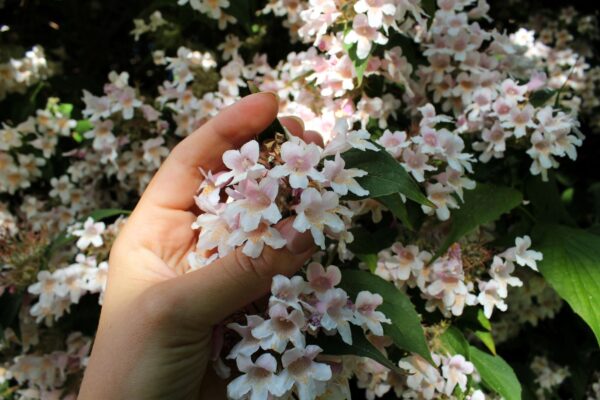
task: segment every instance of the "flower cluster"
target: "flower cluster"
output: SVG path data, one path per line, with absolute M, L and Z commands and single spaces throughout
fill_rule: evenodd
M 549 361 L 546 357 L 540 356 L 535 356 L 532 361 L 530 367 L 533 372 L 536 376 L 535 381 L 538 387 L 536 390 L 537 399 L 545 399 L 548 394 L 554 393 L 556 388 L 561 385 L 566 378 L 570 375 L 568 368 L 564 367 L 560 367 Z
M 415 287 L 420 290 L 422 298 L 426 300 L 426 309 L 431 312 L 438 310 L 447 317 L 462 315 L 465 306 L 481 305 L 487 318 L 491 318 L 494 308 L 506 312 L 507 306 L 504 301 L 508 296 L 508 288 L 522 286 L 522 281 L 513 275 L 516 264 L 537 270 L 537 261 L 542 260 L 542 254 L 529 249 L 531 242 L 530 237 L 516 238 L 516 245 L 495 256 L 488 270 L 489 280 L 477 279 L 479 294 L 475 294 L 473 271 L 465 272 L 463 255 L 459 244 L 454 244 L 444 256 L 434 259 L 429 251 L 422 251 L 415 245 L 404 245 L 398 242 L 388 249 L 379 252 L 375 274 L 395 284 L 398 288 Z
M 0 62 L 0 100 L 4 99 L 8 93 L 23 93 L 30 86 L 34 85 L 40 81 L 44 80 L 50 76 L 52 72 L 45 55 L 44 50 L 41 46 L 34 46 L 21 58 L 11 58 L 6 62 Z
M 308 343 L 307 339 L 321 333 L 329 335 L 339 334 L 344 342 L 352 344 L 353 339 L 349 324 L 361 326 L 375 336 L 383 336 L 382 324 L 391 322 L 377 308 L 383 301 L 380 295 L 361 290 L 353 303 L 344 290 L 336 287 L 342 278 L 338 267 L 331 265 L 326 268 L 314 261 L 306 268 L 306 281 L 300 275 L 290 278 L 280 275 L 274 277 L 268 307 L 268 318 L 264 319 L 257 315 L 249 315 L 245 326 L 235 323 L 227 325 L 243 338 L 233 348 L 226 358 L 234 359 L 241 374 L 228 385 L 228 396 L 233 399 L 242 399 L 247 395 L 255 399 L 267 399 L 271 396 L 285 396 L 293 391 L 302 400 L 314 399 L 326 392 L 328 383 L 332 378 L 332 367 L 327 361 L 318 359 L 322 349 L 317 345 Z M 260 348 L 265 351 L 252 362 L 252 357 Z
M 310 232 L 316 244 L 325 250 L 325 236 L 348 243 L 353 240 L 347 231 L 353 212 L 340 202 L 340 197 L 351 192 L 358 195 L 368 194 L 358 183 L 355 178 L 366 175 L 365 171 L 355 168 L 347 168 L 340 154 L 352 148 L 378 150 L 374 145 L 366 140 L 368 133 L 361 131 L 342 132 L 323 149 L 314 143 L 307 143 L 298 137 L 290 136 L 288 140 L 277 144 L 270 152 L 266 149 L 261 150 L 259 143 L 254 140 L 248 142 L 239 149 L 226 151 L 223 155 L 223 162 L 227 170 L 213 175 L 210 171 L 206 174 L 195 200 L 202 213 L 193 224 L 193 228 L 200 230 L 196 252 L 190 254 L 188 259 L 192 269 L 197 269 L 243 245 L 242 251 L 247 257 L 258 258 L 265 245 L 277 249 L 286 246 L 286 241 L 274 226 L 286 215 L 295 215 L 292 228 L 298 232 Z M 335 154 L 333 159 L 325 157 Z M 213 252 L 206 258 L 207 251 Z

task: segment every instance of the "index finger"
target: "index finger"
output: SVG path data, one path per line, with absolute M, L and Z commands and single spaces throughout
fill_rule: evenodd
M 225 151 L 239 147 L 267 128 L 276 117 L 278 109 L 278 98 L 276 94 L 269 92 L 262 92 L 245 97 L 239 101 L 223 110 L 216 116 L 183 140 L 175 147 L 152 179 L 140 201 L 140 205 L 151 204 L 164 208 L 184 210 L 190 209 L 194 204 L 193 198 L 203 178 L 199 168 L 206 170 L 217 170 L 223 167 L 222 155 Z

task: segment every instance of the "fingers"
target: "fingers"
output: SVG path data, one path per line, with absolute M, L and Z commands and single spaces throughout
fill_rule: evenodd
M 279 224 L 278 228 L 289 243 L 286 247 L 276 250 L 266 246 L 260 256 L 255 259 L 248 257 L 242 253 L 242 247 L 238 248 L 227 256 L 201 269 L 180 277 L 172 279 L 161 284 L 160 293 L 167 298 L 166 302 L 170 305 L 165 308 L 172 318 L 191 322 L 199 326 L 210 326 L 219 322 L 235 311 L 243 307 L 268 293 L 273 276 L 278 274 L 291 275 L 301 268 L 316 249 L 310 232 L 299 233 L 292 228 L 292 220 L 288 219 Z
M 141 199 L 140 204 L 152 204 L 167 208 L 186 210 L 194 205 L 193 197 L 203 178 L 198 168 L 215 171 L 222 168 L 222 154 L 227 150 L 239 147 L 266 129 L 276 116 L 278 108 L 278 98 L 274 93 L 264 92 L 248 96 L 222 111 L 193 133 L 178 144 L 172 151 L 152 180 Z

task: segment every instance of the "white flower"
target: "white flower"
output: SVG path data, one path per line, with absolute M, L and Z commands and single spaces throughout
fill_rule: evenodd
M 388 16 L 393 16 L 396 12 L 396 8 L 393 3 L 386 0 L 359 0 L 354 4 L 354 8 L 357 13 L 366 13 L 368 18 L 368 24 L 374 28 L 381 28 L 384 22 L 384 14 Z
M 39 303 L 45 306 L 51 306 L 54 298 L 56 294 L 57 290 L 63 290 L 60 288 L 62 285 L 55 275 L 46 270 L 44 270 L 37 273 L 37 282 L 33 284 L 28 287 L 28 292 L 35 295 L 39 295 Z
M 318 363 L 314 361 L 315 357 L 323 350 L 319 347 L 314 345 L 309 345 L 304 348 L 294 348 L 287 351 L 282 355 L 282 362 L 284 369 L 281 374 L 282 379 L 286 380 L 286 387 L 296 386 L 299 400 L 312 400 L 323 393 L 325 389 L 324 383 L 330 380 L 332 376 L 331 366 L 323 363 Z
M 346 35 L 344 39 L 344 43 L 349 44 L 357 43 L 356 54 L 358 58 L 363 59 L 367 58 L 372 48 L 372 43 L 382 44 L 386 44 L 389 39 L 376 29 L 370 26 L 366 15 L 362 14 L 357 14 L 354 18 L 352 28 Z
M 499 287 L 498 292 L 501 297 L 505 298 L 507 295 L 507 290 L 508 286 L 519 287 L 523 285 L 523 282 L 517 277 L 511 275 L 515 268 L 513 262 L 504 260 L 498 256 L 494 256 L 494 257 L 489 273 L 492 278 L 498 283 Z
M 339 198 L 335 193 L 327 191 L 321 193 L 312 187 L 302 191 L 300 203 L 295 208 L 297 215 L 292 226 L 299 232 L 304 232 L 310 229 L 312 235 L 317 245 L 324 249 L 325 247 L 325 238 L 323 232 L 326 226 L 335 232 L 340 232 L 345 228 L 344 221 L 335 213 L 340 211 Z
M 250 400 L 268 400 L 271 396 L 282 396 L 288 389 L 285 381 L 281 376 L 276 374 L 277 366 L 277 361 L 271 354 L 262 354 L 254 363 L 249 357 L 239 356 L 236 361 L 238 370 L 246 373 L 238 377 L 228 384 L 227 391 L 227 396 L 232 399 L 236 400 L 246 398 L 248 392 Z
M 287 307 L 291 307 L 300 310 L 302 309 L 299 302 L 299 296 L 306 291 L 306 283 L 301 276 L 293 276 L 292 278 L 288 278 L 282 275 L 277 275 L 273 277 L 271 289 L 272 296 L 270 298 L 270 304 L 279 303 Z
M 321 156 L 321 148 L 313 143 L 307 144 L 297 137 L 293 137 L 281 146 L 281 157 L 285 164 L 276 166 L 268 173 L 274 178 L 281 178 L 289 175 L 289 181 L 292 188 L 300 188 L 304 189 L 308 187 L 309 178 L 320 182 L 324 181 L 323 175 L 315 168 L 319 163 Z
M 286 306 L 279 303 L 270 304 L 269 311 L 270 318 L 252 330 L 252 336 L 260 339 L 261 347 L 265 350 L 273 350 L 279 353 L 283 352 L 290 341 L 297 347 L 304 347 L 305 343 L 305 338 L 301 330 L 304 326 L 306 322 L 303 312 L 295 309 L 288 313 Z
M 404 148 L 408 147 L 411 143 L 407 139 L 406 132 L 402 131 L 396 131 L 392 133 L 390 130 L 385 130 L 383 134 L 376 142 L 387 150 L 393 157 L 398 158 L 400 157 Z
M 402 154 L 402 158 L 404 162 L 402 164 L 406 170 L 412 174 L 415 179 L 419 182 L 423 182 L 425 179 L 424 175 L 426 171 L 432 171 L 436 168 L 427 164 L 428 160 L 429 160 L 428 156 L 420 152 L 420 150 L 414 151 L 410 149 L 406 149 Z
M 445 359 L 442 368 L 442 372 L 446 382 L 444 392 L 447 396 L 451 395 L 454 389 L 457 384 L 463 392 L 466 391 L 467 377 L 466 375 L 472 374 L 474 370 L 473 364 L 465 359 L 463 355 L 455 355 L 450 358 Z
M 262 219 L 266 220 L 273 224 L 278 222 L 282 217 L 280 212 L 277 206 L 274 202 L 277 196 L 279 185 L 277 180 L 268 177 L 263 179 L 258 184 L 255 180 L 247 179 L 241 182 L 235 187 L 236 191 L 228 191 L 228 194 L 236 200 L 228 204 L 224 212 L 227 218 L 232 219 L 239 216 L 240 224 L 244 231 L 249 232 L 257 229 Z
M 459 208 L 458 204 L 453 194 L 453 188 L 445 186 L 439 183 L 434 184 L 428 184 L 426 189 L 428 198 L 436 207 L 435 209 L 426 205 L 422 205 L 421 207 L 425 213 L 430 215 L 434 213 L 440 221 L 447 221 L 450 217 L 450 208 Z
M 357 324 L 366 326 L 374 335 L 381 336 L 383 335 L 383 330 L 382 323 L 391 323 L 391 320 L 385 317 L 384 313 L 374 310 L 383 303 L 383 298 L 378 294 L 374 294 L 367 291 L 362 291 L 358 293 L 355 305 L 355 321 Z
M 348 306 L 348 297 L 346 293 L 343 289 L 335 288 L 327 291 L 319 297 L 319 301 L 316 306 L 317 311 L 322 315 L 320 322 L 321 326 L 327 330 L 332 330 L 336 329 L 345 343 L 352 344 L 352 337 L 349 323 L 353 318 L 352 310 Z
M 318 296 L 335 287 L 341 282 L 341 270 L 336 266 L 330 265 L 325 269 L 321 263 L 313 262 L 307 266 L 307 279 L 310 287 Z
M 263 172 L 266 170 L 264 166 L 258 163 L 259 155 L 259 145 L 257 141 L 253 140 L 243 145 L 240 150 L 229 150 L 223 153 L 223 162 L 231 171 L 219 175 L 216 183 L 219 185 L 225 183 L 231 179 L 233 180 L 228 184 L 235 184 L 247 178 L 255 179 L 261 177 Z
M 521 266 L 527 266 L 536 271 L 538 271 L 537 265 L 537 261 L 541 261 L 543 258 L 543 253 L 529 249 L 531 245 L 531 239 L 527 234 L 525 237 L 516 237 L 516 247 L 507 249 L 502 255 L 507 259 L 515 262 Z
M 252 335 L 252 330 L 264 322 L 262 318 L 256 315 L 246 315 L 247 325 L 243 326 L 237 323 L 231 323 L 227 325 L 228 328 L 233 330 L 241 336 L 242 338 L 233 348 L 227 357 L 229 359 L 235 359 L 241 356 L 249 357 L 257 351 L 260 347 L 260 339 Z
M 89 217 L 84 223 L 83 228 L 73 231 L 73 235 L 79 237 L 79 238 L 76 244 L 79 249 L 83 250 L 87 248 L 90 244 L 95 247 L 99 247 L 103 245 L 102 233 L 105 231 L 105 224 L 102 222 L 95 222 L 93 218 Z
M 492 315 L 494 307 L 502 311 L 506 311 L 507 306 L 503 299 L 501 295 L 503 292 L 501 286 L 493 279 L 489 281 L 479 281 L 479 287 L 480 293 L 477 298 L 479 303 L 484 307 L 484 315 L 489 319 Z
M 227 240 L 222 239 L 229 237 L 231 230 L 226 220 L 219 215 L 206 212 L 207 213 L 200 214 L 192 225 L 192 229 L 201 229 L 196 247 L 199 251 L 211 250 L 217 247 L 219 256 L 223 257 L 232 250 L 232 246 L 228 244 Z
M 160 167 L 162 160 L 168 156 L 169 152 L 168 147 L 162 146 L 165 142 L 164 137 L 158 137 L 156 138 L 149 139 L 143 142 L 143 148 L 144 152 L 143 157 L 145 161 L 156 168 Z
M 256 258 L 260 256 L 265 244 L 274 249 L 278 249 L 283 247 L 286 245 L 286 241 L 277 230 L 265 222 L 261 222 L 257 228 L 248 232 L 241 228 L 233 231 L 227 240 L 228 245 L 233 247 L 241 245 L 245 242 L 242 252 L 246 255 L 252 258 Z
M 324 163 L 323 174 L 328 183 L 337 194 L 342 195 L 346 195 L 349 191 L 359 196 L 366 196 L 370 192 L 366 190 L 359 185 L 355 178 L 367 175 L 367 172 L 360 169 L 353 168 L 351 169 L 344 169 L 345 165 L 345 162 L 340 155 L 340 153 L 337 153 L 334 160 L 325 160 Z

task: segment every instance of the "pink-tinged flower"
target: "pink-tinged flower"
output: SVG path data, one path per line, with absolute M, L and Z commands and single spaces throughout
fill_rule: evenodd
M 387 150 L 393 157 L 398 158 L 401 156 L 403 149 L 409 146 L 410 142 L 407 141 L 407 137 L 406 132 L 402 131 L 396 131 L 392 133 L 390 130 L 385 130 L 383 134 L 376 142 Z
M 259 155 L 259 145 L 257 141 L 253 140 L 243 145 L 240 150 L 229 150 L 223 153 L 223 163 L 231 170 L 220 175 L 217 181 L 218 184 L 223 184 L 227 182 L 232 185 L 248 178 L 255 179 L 261 177 L 266 170 L 264 166 L 258 163 Z
M 306 283 L 301 276 L 293 276 L 292 278 L 288 278 L 282 275 L 277 275 L 272 278 L 271 292 L 272 294 L 269 301 L 272 304 L 279 303 L 287 307 L 291 307 L 302 311 L 302 308 L 299 302 L 300 301 L 299 296 L 306 291 Z
M 222 239 L 229 237 L 231 230 L 229 225 L 225 219 L 220 215 L 206 212 L 207 213 L 200 214 L 192 225 L 192 229 L 200 229 L 199 237 L 196 246 L 197 250 L 203 251 L 210 250 L 217 248 L 219 256 L 222 257 L 228 254 L 232 250 L 232 246 L 228 244 L 226 240 Z
M 384 15 L 393 16 L 396 12 L 396 7 L 391 1 L 385 0 L 359 0 L 354 5 L 354 10 L 358 13 L 366 13 L 369 26 L 373 28 L 381 28 L 384 22 Z
M 478 151 L 482 151 L 479 160 L 485 163 L 489 161 L 492 157 L 496 158 L 500 158 L 503 156 L 506 149 L 506 139 L 512 135 L 512 131 L 505 131 L 497 120 L 491 128 L 485 128 L 482 133 L 483 142 L 476 142 L 473 144 L 473 148 Z
M 266 220 L 273 224 L 278 222 L 282 217 L 280 212 L 277 206 L 274 202 L 278 192 L 279 185 L 277 180 L 268 177 L 263 179 L 258 184 L 255 180 L 247 179 L 241 182 L 235 187 L 235 191 L 228 191 L 228 194 L 236 200 L 228 204 L 224 212 L 226 217 L 231 220 L 239 216 L 239 221 L 241 226 L 244 231 L 249 232 L 257 229 L 262 219 Z
M 468 178 L 460 171 L 456 170 L 449 166 L 448 166 L 444 172 L 439 174 L 435 176 L 439 183 L 451 187 L 458 195 L 461 200 L 463 200 L 463 189 L 469 190 L 474 189 L 476 185 L 475 181 Z
M 511 113 L 513 109 L 517 108 L 517 102 L 511 98 L 499 97 L 494 102 L 492 105 L 493 115 L 497 116 L 501 121 L 509 121 Z
M 199 194 L 194 197 L 195 202 L 199 209 L 203 211 L 217 214 L 224 206 L 224 204 L 220 203 L 221 185 L 218 185 L 216 181 L 219 175 L 213 176 L 211 171 L 206 172 L 200 168 L 200 171 L 204 177 L 204 179 L 200 185 L 198 190 Z
M 339 198 L 334 192 L 325 191 L 321 193 L 317 190 L 313 188 L 308 188 L 302 192 L 300 202 L 295 208 L 297 215 L 293 223 L 293 228 L 300 232 L 310 231 L 317 245 L 324 249 L 325 247 L 325 238 L 323 232 L 326 226 L 334 232 L 341 232 L 345 227 L 344 221 L 335 213 L 347 213 L 347 209 L 339 205 Z
M 429 215 L 435 213 L 437 217 L 440 221 L 445 221 L 449 219 L 450 215 L 450 208 L 459 208 L 458 204 L 453 195 L 453 190 L 450 186 L 445 186 L 440 183 L 436 183 L 434 184 L 427 184 L 426 190 L 428 199 L 435 204 L 436 208 L 434 208 L 424 205 L 421 206 L 424 212 Z
M 537 265 L 537 261 L 541 261 L 543 258 L 543 253 L 529 249 L 531 245 L 531 239 L 527 234 L 523 237 L 516 237 L 516 246 L 505 251 L 502 255 L 508 260 L 516 262 L 521 266 L 527 266 L 536 271 L 538 271 Z
M 499 287 L 498 290 L 500 297 L 504 298 L 508 295 L 507 290 L 508 286 L 519 287 L 523 285 L 523 282 L 517 277 L 511 275 L 514 271 L 515 268 L 513 262 L 505 260 L 498 256 L 495 255 L 489 271 L 490 276 L 496 281 Z
M 119 91 L 119 93 L 115 103 L 113 105 L 111 111 L 116 112 L 121 111 L 124 119 L 127 120 L 132 119 L 134 114 L 134 109 L 140 107 L 143 103 L 135 97 L 135 92 L 133 88 L 129 87 L 125 87 L 123 90 Z
M 281 146 L 281 157 L 285 164 L 276 166 L 268 174 L 274 178 L 282 178 L 288 175 L 291 187 L 304 189 L 308 187 L 308 177 L 319 182 L 325 181 L 323 175 L 315 168 L 319 163 L 321 156 L 321 148 L 313 143 L 307 144 L 297 137 L 293 137 Z
M 427 257 L 427 253 L 423 252 L 419 252 L 419 248 L 413 245 L 403 246 L 401 242 L 397 242 L 392 245 L 391 249 L 392 253 L 385 251 L 380 252 L 377 266 L 378 274 L 389 274 L 390 280 L 396 283 L 409 280 L 412 272 L 417 276 L 418 271 L 422 270 L 424 266 L 424 262 Z
M 169 153 L 169 149 L 163 145 L 165 142 L 163 137 L 159 137 L 155 138 L 149 139 L 143 142 L 143 148 L 144 152 L 143 157 L 145 161 L 156 168 L 160 167 L 162 160 L 167 157 Z
M 424 398 L 429 400 L 435 398 L 436 392 L 441 393 L 444 387 L 445 381 L 436 367 L 419 355 L 414 354 L 404 358 L 399 363 L 399 367 L 407 371 L 406 383 L 408 387 L 414 391 L 418 391 Z M 432 352 L 432 357 L 436 366 L 440 364 L 440 357 Z
M 501 86 L 502 92 L 505 97 L 517 102 L 523 101 L 525 97 L 524 96 L 527 92 L 527 85 L 519 85 L 511 79 L 507 79 L 502 82 Z
M 243 356 L 249 357 L 257 351 L 260 347 L 260 339 L 253 336 L 251 331 L 265 321 L 260 316 L 254 315 L 246 315 L 247 325 L 243 326 L 237 323 L 231 323 L 226 326 L 240 335 L 241 339 L 232 349 L 227 358 L 230 359 L 237 359 L 240 355 Z
M 56 295 L 57 290 L 60 291 L 63 284 L 60 281 L 54 274 L 46 270 L 44 270 L 37 273 L 37 282 L 28 287 L 28 293 L 39 296 L 39 303 L 44 306 L 51 306 Z
M 502 311 L 506 311 L 507 306 L 503 299 L 503 290 L 498 282 L 493 279 L 489 281 L 479 281 L 478 285 L 480 292 L 477 298 L 480 305 L 482 305 L 484 309 L 484 314 L 488 319 L 491 318 L 494 308 L 497 308 Z
M 370 136 L 369 132 L 364 129 L 349 131 L 348 122 L 346 119 L 337 119 L 333 130 L 334 134 L 332 139 L 326 146 L 321 155 L 322 158 L 338 153 L 342 153 L 352 148 L 355 148 L 363 151 L 367 150 L 375 151 L 379 151 L 379 148 L 369 141 Z
M 284 380 L 281 376 L 276 374 L 277 366 L 277 361 L 271 354 L 262 354 L 254 363 L 249 357 L 239 356 L 236 361 L 238 370 L 244 373 L 228 384 L 227 389 L 227 396 L 232 399 L 237 400 L 248 398 L 252 400 L 266 400 L 273 396 L 277 397 L 283 395 L 288 389 Z
M 318 295 L 322 294 L 338 285 L 341 281 L 341 272 L 338 266 L 330 265 L 325 269 L 321 263 L 313 262 L 307 266 L 307 279 L 311 289 L 315 291 Z
M 406 170 L 412 174 L 415 179 L 419 182 L 423 182 L 425 179 L 424 175 L 426 171 L 432 171 L 436 168 L 427 164 L 428 160 L 429 160 L 428 156 L 420 152 L 420 150 L 414 151 L 410 149 L 406 149 L 402 154 L 402 158 L 404 162 L 402 164 Z
M 391 323 L 391 320 L 385 317 L 384 313 L 374 310 L 383 303 L 383 298 L 378 294 L 374 294 L 367 291 L 362 291 L 358 293 L 355 305 L 355 323 L 365 326 L 375 335 L 379 336 L 383 336 L 383 330 L 382 323 Z
M 510 114 L 509 119 L 502 122 L 502 127 L 506 128 L 510 128 L 514 129 L 514 134 L 516 138 L 520 138 L 526 135 L 526 128 L 536 128 L 536 124 L 533 119 L 535 111 L 534 107 L 530 104 L 528 104 L 522 108 L 516 107 L 511 110 Z
M 269 306 L 269 319 L 253 329 L 252 330 L 252 335 L 260 340 L 261 347 L 265 350 L 273 350 L 279 353 L 283 352 L 290 341 L 296 347 L 305 347 L 305 337 L 301 330 L 305 326 L 306 322 L 303 312 L 295 309 L 289 313 L 286 306 L 280 303 L 274 303 Z
M 425 154 L 429 154 L 433 155 L 442 152 L 440 138 L 437 131 L 427 126 L 423 126 L 420 131 L 419 135 L 412 138 L 412 141 L 419 146 L 420 151 Z
M 73 235 L 79 237 L 79 238 L 76 244 L 78 248 L 83 250 L 90 246 L 90 244 L 95 247 L 99 247 L 103 245 L 102 233 L 104 232 L 106 227 L 103 222 L 95 222 L 93 218 L 89 217 L 84 223 L 83 228 L 73 231 Z
M 343 42 L 349 45 L 356 43 L 357 44 L 356 51 L 357 58 L 363 59 L 367 58 L 372 48 L 373 43 L 381 44 L 382 45 L 388 43 L 388 38 L 385 36 L 375 28 L 371 27 L 368 22 L 368 17 L 363 14 L 357 14 L 354 18 L 352 28 L 346 35 Z
M 93 138 L 92 146 L 95 150 L 99 150 L 107 147 L 107 145 L 110 145 L 116 142 L 116 138 L 112 132 L 114 125 L 113 120 L 104 120 L 106 121 L 96 122 L 93 130 L 84 133 L 84 138 Z
M 353 318 L 353 313 L 351 309 L 348 305 L 348 297 L 345 291 L 336 287 L 327 291 L 321 295 L 316 306 L 317 310 L 321 315 L 320 325 L 325 329 L 330 331 L 337 330 L 344 342 L 348 344 L 352 344 L 352 337 L 349 323 Z
M 474 373 L 474 365 L 468 361 L 461 355 L 455 355 L 450 358 L 444 359 L 444 363 L 442 366 L 442 371 L 443 375 L 446 380 L 444 391 L 446 395 L 450 396 L 457 384 L 463 392 L 466 391 L 467 375 Z
M 323 176 L 326 178 L 326 184 L 330 185 L 334 192 L 340 195 L 346 195 L 349 191 L 359 196 L 366 196 L 370 192 L 366 190 L 359 185 L 355 178 L 367 175 L 366 171 L 354 168 L 350 169 L 344 169 L 345 165 L 345 162 L 340 155 L 340 153 L 337 153 L 334 160 L 324 160 Z
M 552 142 L 549 134 L 543 134 L 536 130 L 531 136 L 530 140 L 531 140 L 532 147 L 527 150 L 527 153 L 534 161 L 530 169 L 531 173 L 534 175 L 541 173 L 545 175 L 546 170 L 558 165 L 552 154 Z
M 284 368 L 280 376 L 286 381 L 285 387 L 291 388 L 295 384 L 299 400 L 311 400 L 315 399 L 325 391 L 325 382 L 329 381 L 332 376 L 332 371 L 330 366 L 323 363 L 319 363 L 314 361 L 318 354 L 322 352 L 321 348 L 315 345 L 309 345 L 304 348 L 294 348 L 287 351 L 282 355 L 282 364 Z
M 243 228 L 239 228 L 231 233 L 227 241 L 230 246 L 235 247 L 245 243 L 242 252 L 249 257 L 256 258 L 260 256 L 265 244 L 274 249 L 278 249 L 284 247 L 287 242 L 281 235 L 280 232 L 263 221 L 261 221 L 256 229 L 247 232 Z

